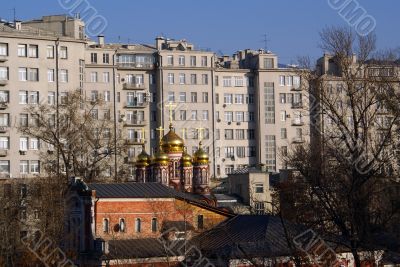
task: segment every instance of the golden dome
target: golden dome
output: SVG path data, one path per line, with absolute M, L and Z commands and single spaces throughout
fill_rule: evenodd
M 184 151 L 181 159 L 182 161 L 183 166 L 187 167 L 192 166 L 192 158 L 187 152 L 185 148 L 185 151 Z
M 145 150 L 144 145 L 143 146 L 142 151 L 138 156 L 136 165 L 141 166 L 147 166 L 149 165 L 151 161 L 151 157 L 150 156 Z
M 184 143 L 182 138 L 181 138 L 176 134 L 172 125 L 171 123 L 170 126 L 170 130 L 162 139 L 162 146 L 163 150 L 167 153 L 174 152 L 183 152 L 184 147 Z
M 162 147 L 163 143 L 161 142 L 157 152 L 155 156 L 154 162 L 156 163 L 163 164 L 163 165 L 168 164 L 169 160 L 169 158 L 167 154 L 163 151 Z
M 205 152 L 202 147 L 202 143 L 200 142 L 199 144 L 199 148 L 194 155 L 193 163 L 194 162 L 200 164 L 208 164 L 209 162 L 209 158 L 208 153 Z

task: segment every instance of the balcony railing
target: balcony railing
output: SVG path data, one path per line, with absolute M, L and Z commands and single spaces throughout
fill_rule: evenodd
M 131 62 L 133 63 L 117 63 L 117 68 L 122 69 L 152 69 L 154 68 L 154 64 L 152 63 L 137 63 Z
M 123 89 L 126 90 L 141 90 L 145 89 L 145 85 L 142 83 L 138 84 L 140 83 L 123 83 Z
M 293 102 L 291 107 L 293 108 L 291 109 L 302 108 L 303 108 L 303 103 L 301 102 Z
M 125 102 L 124 105 L 127 108 L 143 108 L 147 106 L 148 102 Z
M 8 131 L 8 127 L 4 126 L 0 126 L 0 133 L 6 133 Z
M 0 62 L 4 62 L 8 61 L 8 60 L 7 56 L 1 55 L 0 56 Z
M 139 126 L 146 125 L 147 121 L 143 120 L 128 120 L 124 122 L 124 126 Z
M 300 85 L 294 85 L 291 87 L 291 91 L 301 91 L 302 90 Z
M 301 143 L 305 142 L 304 138 L 302 137 L 295 137 L 292 139 L 292 143 Z
M 303 121 L 300 119 L 293 119 L 292 122 L 291 122 L 293 126 L 300 126 L 304 125 L 304 121 Z
M 6 102 L 0 102 L 0 110 L 4 110 L 4 109 L 8 108 L 8 103 Z
M 2 79 L 4 80 L 0 79 L 0 86 L 4 86 L 8 84 L 8 80 Z
M 144 140 L 140 138 L 133 138 L 131 139 L 126 139 L 125 142 L 127 145 L 140 145 L 144 144 Z
M 9 152 L 5 149 L 0 149 L 0 157 L 6 157 L 8 153 L 6 152 Z

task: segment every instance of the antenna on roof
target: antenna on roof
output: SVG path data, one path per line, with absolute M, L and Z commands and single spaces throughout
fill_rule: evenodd
M 16 8 L 15 7 L 11 10 L 13 10 L 13 20 L 15 26 L 16 20 Z
M 264 39 L 262 41 L 264 44 L 264 50 L 267 51 L 268 51 L 268 43 L 270 40 L 271 39 L 267 39 L 267 34 L 263 34 Z

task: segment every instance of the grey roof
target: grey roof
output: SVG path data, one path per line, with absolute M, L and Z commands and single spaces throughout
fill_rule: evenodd
M 242 258 L 248 256 L 254 256 L 271 257 L 293 255 L 293 252 L 288 245 L 288 238 L 292 238 L 301 232 L 305 229 L 301 226 L 284 221 L 284 227 L 279 217 L 270 215 L 237 215 L 237 216 L 194 238 L 193 241 L 207 255 L 211 257 L 238 258 Z M 285 227 L 286 229 L 288 234 L 285 234 Z

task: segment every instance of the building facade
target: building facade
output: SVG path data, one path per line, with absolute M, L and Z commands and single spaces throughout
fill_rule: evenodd
M 99 36 L 97 41 L 88 40 L 84 34 L 85 26 L 81 19 L 64 16 L 46 16 L 38 20 L 10 23 L 4 21 L 0 23 L 0 97 L 2 101 L 0 108 L 0 172 L 3 178 L 34 177 L 42 172 L 39 156 L 40 151 L 47 148 L 40 141 L 18 133 L 17 126 L 30 124 L 31 116 L 24 111 L 27 105 L 46 102 L 55 105 L 67 92 L 79 89 L 87 100 L 103 99 L 106 107 L 94 112 L 99 119 L 108 118 L 114 121 L 113 130 L 118 138 L 123 138 L 129 147 L 121 157 L 125 160 L 110 164 L 110 173 L 116 173 L 122 167 L 129 169 L 129 179 L 136 180 L 134 164 L 143 147 L 153 155 L 158 144 L 158 135 L 167 130 L 170 118 L 185 143 L 189 154 L 197 152 L 200 138 L 203 143 L 203 148 L 210 156 L 210 177 L 224 177 L 234 170 L 263 163 L 267 165 L 269 171 L 273 172 L 286 167 L 281 158 L 293 144 L 308 141 L 309 135 L 304 88 L 295 69 L 279 64 L 277 56 L 269 52 L 246 50 L 238 52 L 231 57 L 217 58 L 214 52 L 201 50 L 185 40 L 173 40 L 161 37 L 156 38 L 155 45 L 139 44 L 106 44 L 104 36 Z

